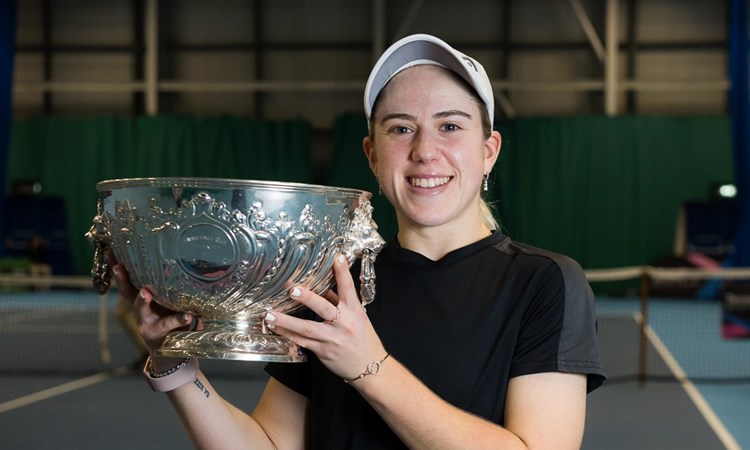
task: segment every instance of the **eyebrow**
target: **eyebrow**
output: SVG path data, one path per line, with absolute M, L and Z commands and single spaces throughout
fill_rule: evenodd
M 453 116 L 460 116 L 464 117 L 468 119 L 472 119 L 472 115 L 463 111 L 459 110 L 449 110 L 445 111 L 439 112 L 433 115 L 433 119 L 447 118 Z M 416 117 L 412 115 L 405 113 L 392 113 L 384 116 L 380 121 L 381 125 L 390 120 L 399 119 L 404 120 L 415 121 Z
M 437 113 L 432 117 L 436 119 L 439 118 L 444 118 L 459 115 L 457 116 L 462 116 L 468 119 L 472 119 L 472 115 L 463 111 L 459 110 L 447 110 L 449 111 L 445 111 Z
M 411 121 L 415 121 L 416 117 L 412 115 L 404 113 L 392 113 L 386 115 L 381 119 L 380 123 L 381 125 L 390 120 L 399 119 Z

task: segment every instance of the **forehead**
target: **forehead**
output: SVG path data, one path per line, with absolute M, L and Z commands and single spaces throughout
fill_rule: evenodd
M 386 85 L 377 98 L 373 114 L 377 112 L 378 106 L 383 103 L 403 105 L 417 100 L 426 101 L 441 99 L 455 103 L 468 101 L 479 107 L 477 95 L 464 79 L 451 71 L 442 67 L 434 65 L 419 65 L 404 70 L 393 77 Z

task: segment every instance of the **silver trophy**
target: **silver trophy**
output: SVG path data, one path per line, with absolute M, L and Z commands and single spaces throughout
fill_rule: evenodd
M 264 316 L 271 310 L 290 313 L 301 308 L 287 294 L 293 285 L 302 285 L 317 293 L 323 293 L 333 285 L 332 263 L 339 253 L 344 254 L 351 266 L 358 257 L 361 261 L 360 294 L 363 306 L 373 301 L 375 293 L 374 260 L 384 243 L 371 216 L 370 193 L 358 190 L 305 184 L 212 178 L 134 178 L 102 181 L 95 186 L 99 194 L 97 215 L 87 236 L 95 248 L 92 276 L 95 290 L 106 294 L 111 284 L 111 269 L 106 259 L 106 251 L 111 248 L 116 258 L 128 271 L 131 282 L 138 288 L 149 287 L 160 305 L 175 311 L 191 313 L 200 318 L 201 326 L 187 331 L 176 331 L 169 334 L 156 354 L 163 356 L 255 361 L 298 362 L 306 360 L 300 348 L 290 340 L 274 334 L 265 327 Z

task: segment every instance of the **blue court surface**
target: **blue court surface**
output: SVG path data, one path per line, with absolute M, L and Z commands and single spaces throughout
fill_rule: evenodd
M 750 339 L 727 339 L 721 336 L 722 307 L 717 300 L 650 298 L 647 312 L 648 320 L 646 330 L 646 384 L 635 383 L 630 395 L 642 397 L 641 393 L 651 392 L 629 413 L 652 415 L 647 408 L 666 408 L 654 421 L 667 424 L 675 424 L 675 432 L 690 434 L 696 424 L 682 423 L 677 419 L 681 416 L 676 398 L 656 400 L 652 395 L 655 391 L 677 390 L 691 402 L 683 408 L 697 411 L 725 448 L 750 448 L 750 423 L 748 413 L 750 402 Z M 616 390 L 628 391 L 617 379 L 618 374 L 632 375 L 637 352 L 629 354 L 633 361 L 625 363 L 628 369 L 622 372 L 622 356 L 634 350 L 639 335 L 635 330 L 625 337 L 613 335 L 622 331 L 606 325 L 615 321 L 621 325 L 631 323 L 627 328 L 634 330 L 639 328 L 641 318 L 639 298 L 597 298 L 597 310 L 600 326 L 600 336 L 606 364 L 609 357 L 614 370 L 609 371 L 615 379 L 601 391 Z M 681 448 L 703 448 L 694 441 Z M 590 405 L 597 402 L 596 392 L 590 397 Z M 618 397 L 614 400 L 628 404 L 630 400 Z M 628 342 L 624 348 L 621 342 Z

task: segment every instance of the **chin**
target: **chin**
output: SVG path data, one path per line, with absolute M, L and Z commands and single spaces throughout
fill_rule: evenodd
M 437 227 L 443 225 L 448 222 L 447 218 L 441 215 L 431 214 L 413 214 L 415 213 L 408 214 L 402 214 L 406 219 L 407 223 L 411 224 L 418 227 L 426 228 Z

